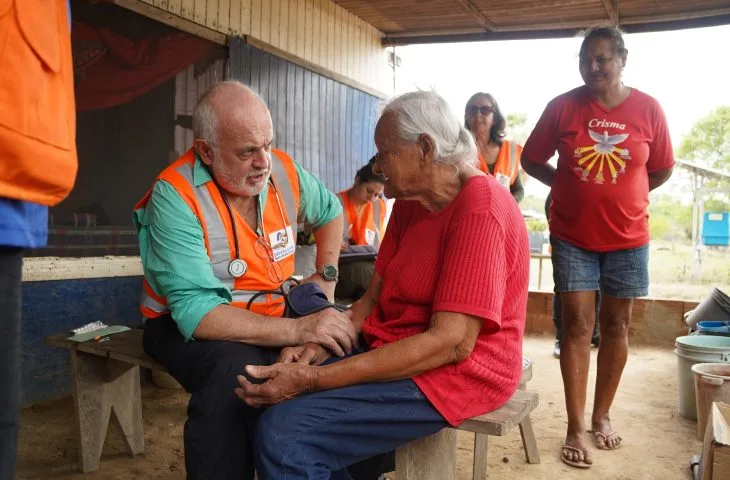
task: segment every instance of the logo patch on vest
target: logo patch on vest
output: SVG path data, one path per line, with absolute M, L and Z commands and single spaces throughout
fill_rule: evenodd
M 510 187 L 510 177 L 507 176 L 501 173 L 497 173 L 495 176 L 496 180 L 503 186 L 509 189 Z
M 295 251 L 295 239 L 291 227 L 287 226 L 286 228 L 273 232 L 269 234 L 269 240 L 273 253 L 274 261 L 279 261 L 292 255 Z
M 375 241 L 376 232 L 370 229 L 366 228 L 365 233 L 366 241 L 368 245 L 372 245 L 376 242 Z

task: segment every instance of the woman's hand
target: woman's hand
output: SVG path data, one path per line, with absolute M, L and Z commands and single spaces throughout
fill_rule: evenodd
M 317 386 L 317 375 L 316 370 L 320 368 L 299 363 L 278 363 L 271 366 L 257 366 L 249 365 L 245 368 L 247 373 L 251 376 L 258 379 L 268 379 L 264 384 L 254 384 L 250 382 L 242 375 L 236 376 L 240 387 L 235 389 L 235 394 L 249 406 L 258 407 L 276 404 L 294 398 L 302 393 L 315 390 Z
M 303 345 L 283 348 L 279 357 L 276 363 L 295 363 L 318 366 L 332 356 L 331 352 L 321 345 L 316 343 L 307 343 Z

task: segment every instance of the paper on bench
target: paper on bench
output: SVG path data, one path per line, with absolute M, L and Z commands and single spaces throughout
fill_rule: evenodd
M 72 336 L 67 339 L 68 340 L 81 343 L 91 340 L 98 336 L 99 337 L 103 337 L 120 333 L 131 329 L 125 326 L 117 325 L 113 325 Z

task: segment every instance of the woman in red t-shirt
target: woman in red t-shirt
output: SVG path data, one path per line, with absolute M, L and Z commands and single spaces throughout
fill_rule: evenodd
M 522 156 L 522 167 L 531 175 L 551 187 L 550 227 L 555 290 L 562 299 L 563 339 L 560 359 L 565 391 L 568 420 L 567 436 L 561 454 L 562 461 L 573 466 L 587 468 L 592 464 L 584 419 L 592 326 L 595 321 L 594 304 L 596 291 L 600 289 L 602 300 L 600 311 L 600 343 L 594 404 L 590 432 L 597 448 L 613 450 L 621 445 L 622 440 L 610 423 L 609 413 L 628 354 L 628 327 L 634 298 L 648 295 L 648 193 L 671 177 L 674 159 L 664 113 L 656 100 L 636 89 L 625 86 L 621 78 L 628 54 L 619 30 L 599 27 L 586 35 L 580 50 L 579 69 L 585 85 L 557 97 L 549 103 L 525 145 Z M 557 169 L 546 163 L 558 151 Z
M 256 386 L 240 376 L 238 394 L 247 404 L 257 406 L 277 403 L 298 396 L 264 412 L 257 427 L 258 471 L 263 478 L 328 478 L 332 472 L 464 420 L 499 408 L 511 397 L 518 385 L 522 370 L 522 337 L 524 332 L 529 276 L 529 245 L 524 220 L 509 191 L 475 168 L 477 152 L 473 139 L 441 97 L 432 92 L 411 92 L 389 102 L 374 130 L 378 156 L 373 170 L 386 176 L 385 195 L 397 199 L 376 261 L 374 277 L 365 295 L 352 305 L 350 314 L 356 329 L 362 333 L 361 353 L 314 367 L 331 355 L 317 344 L 284 349 L 280 362 L 270 367 L 246 367 L 248 374 L 267 382 Z

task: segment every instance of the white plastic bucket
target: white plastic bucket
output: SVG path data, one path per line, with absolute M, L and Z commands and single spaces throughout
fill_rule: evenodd
M 696 395 L 696 403 L 698 422 L 698 435 L 699 439 L 704 439 L 708 415 L 712 402 L 717 401 L 730 403 L 730 364 L 718 363 L 702 363 L 692 366 L 692 371 L 694 375 L 694 379 Z
M 679 405 L 679 414 L 684 418 L 697 421 L 697 411 L 695 390 L 693 374 L 691 369 L 695 364 L 704 363 L 730 363 L 730 337 L 701 335 L 678 337 L 675 341 L 675 348 L 674 352 L 677 356 L 677 370 Z

